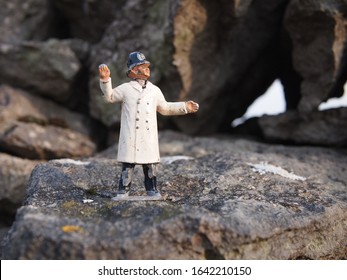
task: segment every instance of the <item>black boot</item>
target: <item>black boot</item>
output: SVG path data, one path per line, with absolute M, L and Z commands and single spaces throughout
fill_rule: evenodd
M 143 165 L 144 178 L 145 178 L 144 182 L 147 195 L 150 196 L 160 196 L 160 194 L 158 190 L 157 191 L 156 174 L 156 166 L 153 164 L 149 164 L 147 165 Z

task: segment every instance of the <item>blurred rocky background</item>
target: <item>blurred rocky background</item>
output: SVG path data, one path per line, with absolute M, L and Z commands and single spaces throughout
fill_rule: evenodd
M 309 187 L 333 185 L 329 195 L 323 194 L 316 208 L 295 205 L 290 196 L 287 202 L 275 199 L 274 203 L 296 213 L 296 208 L 314 209 L 314 216 L 325 207 L 332 206 L 321 221 L 325 229 L 332 230 L 324 222 L 337 212 L 342 226 L 335 233 L 338 241 L 322 252 L 299 250 L 292 254 L 273 253 L 273 258 L 346 258 L 346 251 L 336 249 L 347 245 L 340 240 L 346 240 L 346 185 L 347 108 L 341 108 L 319 111 L 318 106 L 329 98 L 342 96 L 347 79 L 347 0 L 341 0 L 131 0 L 46 0 L 8 1 L 0 0 L 0 228 L 5 234 L 14 220 L 17 210 L 24 202 L 11 235 L 4 242 L 8 258 L 59 258 L 53 255 L 42 256 L 34 250 L 25 255 L 20 255 L 20 247 L 9 248 L 23 237 L 21 223 L 28 216 L 41 214 L 54 215 L 57 205 L 47 212 L 41 208 L 54 202 L 32 197 L 35 193 L 53 187 L 35 183 L 39 176 L 51 178 L 50 163 L 37 171 L 28 186 L 29 177 L 35 165 L 44 166 L 47 161 L 65 158 L 77 160 L 96 158 L 109 158 L 109 151 L 117 140 L 120 116 L 120 105 L 105 104 L 100 95 L 97 66 L 105 62 L 110 68 L 114 85 L 127 81 L 125 74 L 128 52 L 142 51 L 152 63 L 152 82 L 160 87 L 169 101 L 194 100 L 200 104 L 200 111 L 194 115 L 167 118 L 159 116 L 159 130 L 174 130 L 182 133 L 188 142 L 198 138 L 212 137 L 208 144 L 214 152 L 224 137 L 236 137 L 245 142 L 239 150 L 259 152 L 257 141 L 252 144 L 242 139 L 250 137 L 269 144 L 267 159 L 278 165 L 285 165 L 284 159 L 277 161 L 275 153 L 291 158 L 293 151 L 291 146 L 317 148 L 317 157 L 310 158 L 317 163 L 322 162 L 322 167 L 306 171 L 311 167 L 304 150 L 295 150 L 295 158 L 306 163 L 303 173 L 319 172 L 327 167 L 334 175 L 313 179 Z M 263 94 L 276 79 L 283 85 L 287 111 L 279 115 L 254 118 L 235 128 L 231 126 L 232 121 L 242 116 L 253 101 Z M 233 255 L 229 252 L 238 246 L 219 249 L 220 244 L 206 239 L 207 234 L 199 232 L 197 245 L 213 254 L 188 254 L 183 257 L 200 258 L 250 258 L 256 254 Z M 163 137 L 163 145 L 180 153 L 189 154 L 204 161 L 217 160 L 206 153 L 170 145 L 170 138 Z M 242 227 L 233 234 L 243 237 L 244 244 L 258 238 L 259 228 L 248 231 Z M 233 207 L 222 208 L 223 197 L 219 197 L 221 206 L 210 206 L 225 219 L 230 220 L 224 211 L 232 211 Z M 198 175 L 194 180 L 204 191 L 216 183 L 209 181 L 209 187 Z M 283 232 L 299 225 L 294 223 L 278 226 Z M 257 185 L 253 182 L 244 184 L 232 182 L 233 187 Z M 223 144 L 224 150 L 237 150 L 230 139 L 230 148 Z M 265 231 L 265 240 L 279 232 Z M 200 207 L 201 202 L 187 201 L 191 207 Z M 233 158 L 230 152 L 232 159 L 246 161 L 248 154 Z M 248 176 L 249 171 L 245 166 L 239 176 Z M 257 196 L 243 193 L 251 202 Z M 77 254 L 68 257 L 86 258 L 91 257 Z M 172 150 L 163 150 L 162 154 L 175 154 Z M 181 182 L 188 185 L 192 178 L 188 177 Z M 288 169 L 296 170 L 295 163 L 289 164 Z M 179 223 L 185 224 L 189 220 L 186 216 Z M 109 258 L 123 256 L 106 254 Z M 230 167 L 223 159 L 221 164 Z M 176 250 L 170 257 L 177 257 Z M 282 243 L 280 239 L 272 244 Z

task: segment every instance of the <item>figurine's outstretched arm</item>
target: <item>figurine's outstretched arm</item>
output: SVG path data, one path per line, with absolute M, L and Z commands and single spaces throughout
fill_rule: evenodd
M 198 111 L 199 107 L 198 103 L 197 103 L 193 101 L 181 102 L 168 102 L 166 101 L 164 96 L 160 90 L 159 92 L 159 99 L 158 103 L 157 110 L 160 114 L 168 116 L 171 115 L 184 115 L 190 113 L 194 113 Z

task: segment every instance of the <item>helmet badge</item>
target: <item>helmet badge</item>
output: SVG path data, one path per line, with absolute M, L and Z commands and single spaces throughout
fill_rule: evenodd
M 145 58 L 144 54 L 143 54 L 139 52 L 137 54 L 137 58 L 141 61 L 145 60 Z

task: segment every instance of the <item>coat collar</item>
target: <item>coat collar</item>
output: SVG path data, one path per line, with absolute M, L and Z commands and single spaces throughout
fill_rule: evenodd
M 138 82 L 133 80 L 134 81 L 131 81 L 129 82 L 132 87 L 133 87 L 140 92 L 144 91 L 143 90 L 142 87 Z M 153 84 L 149 81 L 147 81 L 147 83 L 146 88 L 151 86 Z

